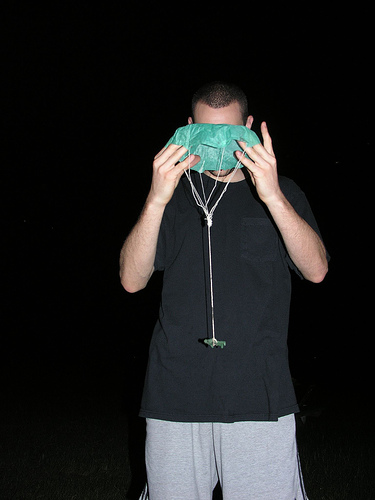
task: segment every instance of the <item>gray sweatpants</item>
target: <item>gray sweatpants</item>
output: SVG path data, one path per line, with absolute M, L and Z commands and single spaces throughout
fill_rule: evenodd
M 147 478 L 148 484 L 139 500 L 211 500 L 213 490 L 219 480 L 222 488 L 224 500 L 302 500 L 307 499 L 304 489 L 296 444 L 294 415 L 289 415 L 274 422 L 240 422 L 228 424 L 222 423 L 181 423 L 147 419 L 146 458 Z

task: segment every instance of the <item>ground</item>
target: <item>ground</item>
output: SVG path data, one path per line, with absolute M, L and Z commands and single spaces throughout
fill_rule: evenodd
M 2 399 L 4 404 L 0 416 L 0 464 L 0 495 L 3 500 L 108 500 L 138 499 L 144 479 L 143 455 L 144 423 L 136 414 L 138 393 L 136 389 L 137 374 L 130 380 L 126 370 L 113 367 L 104 371 L 80 366 L 80 368 L 34 367 L 33 378 L 22 372 L 3 378 Z M 307 394 L 301 415 L 297 416 L 297 434 L 306 487 L 310 500 L 370 500 L 374 487 L 374 437 L 369 420 L 365 394 L 349 384 L 344 387 L 335 386 L 328 383 L 312 386 L 298 385 L 300 397 Z M 216 490 L 214 498 L 221 498 L 220 492 Z

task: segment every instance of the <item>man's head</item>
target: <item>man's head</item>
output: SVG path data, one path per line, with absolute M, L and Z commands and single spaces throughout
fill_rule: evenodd
M 239 125 L 245 125 L 251 128 L 253 117 L 248 115 L 248 107 L 246 95 L 238 86 L 218 81 L 204 85 L 193 95 L 192 102 L 192 117 L 189 117 L 188 123 L 209 123 Z

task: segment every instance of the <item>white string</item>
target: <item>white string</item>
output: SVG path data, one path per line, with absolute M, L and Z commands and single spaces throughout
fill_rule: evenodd
M 205 204 L 208 208 L 208 205 L 215 190 L 217 185 L 221 168 L 223 160 L 225 149 L 226 148 L 222 148 L 222 153 L 220 161 L 220 169 L 218 170 L 217 171 L 217 175 L 215 181 L 215 182 L 207 201 L 206 198 L 204 188 L 202 180 L 202 175 L 201 171 L 199 171 L 201 184 L 203 195 L 205 200 Z
M 217 176 L 216 177 L 214 186 L 207 200 L 206 197 L 201 172 L 199 172 L 204 203 L 192 181 L 190 169 L 185 170 L 186 177 L 188 178 L 192 191 L 193 198 L 198 206 L 203 210 L 207 223 L 209 267 L 210 289 L 211 318 L 212 330 L 212 346 L 219 345 L 215 335 L 214 297 L 213 276 L 212 253 L 211 228 L 213 224 L 213 214 L 226 191 L 231 181 L 238 169 L 242 161 L 238 160 L 217 201 L 209 211 L 208 205 L 217 186 L 219 175 L 222 165 L 225 148 L 223 148 L 223 152 L 221 158 Z M 189 168 L 190 166 L 190 150 L 189 152 Z M 241 160 L 244 153 L 243 151 L 241 158 Z
M 213 214 L 217 206 L 221 200 L 223 196 L 227 190 L 230 183 L 242 161 L 238 160 L 228 180 L 225 184 L 225 186 L 216 202 L 213 206 L 209 212 L 208 205 L 215 190 L 216 189 L 222 164 L 224 153 L 224 147 L 223 149 L 223 153 L 221 158 L 217 176 L 216 177 L 214 186 L 207 200 L 206 197 L 201 174 L 200 172 L 200 178 L 203 196 L 205 201 L 203 201 L 193 183 L 191 178 L 191 174 L 190 169 L 187 169 L 184 171 L 188 179 L 191 186 L 193 196 L 198 206 L 203 210 L 206 217 L 207 222 L 210 228 L 212 226 Z M 190 168 L 190 150 L 189 152 L 189 166 Z M 241 157 L 244 156 L 244 151 Z
M 211 316 L 212 334 L 213 346 L 216 342 L 215 329 L 214 302 L 214 298 L 213 279 L 212 253 L 211 242 L 211 234 L 212 218 L 207 220 L 208 242 L 209 250 L 208 248 L 209 254 L 209 263 L 210 285 L 210 290 L 211 312 Z

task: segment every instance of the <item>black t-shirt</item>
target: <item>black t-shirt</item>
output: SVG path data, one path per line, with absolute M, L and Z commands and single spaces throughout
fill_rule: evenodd
M 184 175 L 165 211 L 158 240 L 155 269 L 164 272 L 159 318 L 152 337 L 140 415 L 144 417 L 181 422 L 223 422 L 276 420 L 280 417 L 298 411 L 288 363 L 287 337 L 291 288 L 290 268 L 298 271 L 288 256 L 281 237 L 266 207 L 259 199 L 249 179 L 230 184 L 215 210 L 211 229 L 215 320 L 215 337 L 226 342 L 225 348 L 212 348 L 203 343 L 203 339 L 212 337 L 207 228 L 201 209 L 197 207 L 188 181 Z M 317 225 L 305 195 L 292 180 L 280 176 L 279 180 L 282 191 L 297 212 L 319 234 Z M 204 189 L 207 196 L 214 187 L 214 180 L 203 174 Z M 211 207 L 224 187 L 224 183 L 219 182 L 210 203 Z M 202 194 L 199 175 L 192 172 L 193 183 Z

